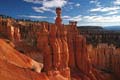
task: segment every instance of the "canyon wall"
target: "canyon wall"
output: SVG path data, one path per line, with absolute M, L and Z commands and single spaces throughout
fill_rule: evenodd
M 120 73 L 120 49 L 115 47 L 114 45 L 102 44 L 98 44 L 97 47 L 93 47 L 92 45 L 89 45 L 88 50 L 89 56 L 91 60 L 91 63 L 93 66 L 94 67 L 101 70 L 109 73 L 113 73 L 114 75 L 120 79 L 119 75 Z
M 70 71 L 72 71 L 71 75 L 73 73 L 77 75 L 76 72 L 77 71 L 78 73 L 81 72 L 85 78 L 89 78 L 90 66 L 87 53 L 86 46 L 86 41 L 84 37 L 78 34 L 80 33 L 77 30 L 77 22 L 70 22 L 70 24 L 68 25 L 63 25 L 61 21 L 60 15 L 60 11 L 59 7 L 57 11 L 56 9 L 57 16 L 55 24 L 45 22 L 41 22 L 37 23 L 29 22 L 30 23 L 20 21 L 16 22 L 15 20 L 7 19 L 1 19 L 0 24 L 1 24 L 0 27 L 1 34 L 2 34 L 7 38 L 17 45 L 15 45 L 15 48 L 20 51 L 24 53 L 25 55 L 29 56 L 39 62 L 43 62 L 44 66 L 44 70 L 43 71 L 47 73 L 50 76 L 54 74 L 54 73 L 58 73 L 67 78 L 70 79 Z M 41 55 L 43 60 L 39 59 L 41 58 L 40 55 Z M 81 77 L 80 75 L 79 77 Z M 30 47 L 32 48 L 29 48 Z
M 14 49 L 18 50 L 22 54 L 26 55 L 30 57 L 38 62 L 42 62 L 44 66 L 42 70 L 42 73 L 46 73 L 45 74 L 49 80 L 71 80 L 69 79 L 76 80 L 110 80 L 111 74 L 107 74 L 107 76 L 103 74 L 101 74 L 101 69 L 100 71 L 93 67 L 92 65 L 101 65 L 102 68 L 107 67 L 107 70 L 110 65 L 109 66 L 109 61 L 107 60 L 107 64 L 102 64 L 105 62 L 98 58 L 101 58 L 101 56 L 96 57 L 96 54 L 99 55 L 96 53 L 95 53 L 93 48 L 87 48 L 86 39 L 84 36 L 80 35 L 78 30 L 77 29 L 77 22 L 75 21 L 70 21 L 68 25 L 66 25 L 62 24 L 61 13 L 61 8 L 56 8 L 56 12 L 57 16 L 56 17 L 55 24 L 46 22 L 34 22 L 16 21 L 17 20 L 7 18 L 7 19 L 0 18 L 0 35 L 2 35 L 2 37 L 11 41 L 14 45 Z M 117 71 L 117 67 L 115 65 L 114 72 L 116 73 L 120 73 Z M 113 63 L 116 64 L 118 63 L 116 59 L 115 60 L 114 58 Z M 109 58 L 109 54 L 105 57 Z M 98 50 L 101 50 L 97 52 L 99 52 L 103 51 L 100 49 Z
M 91 44 L 95 46 L 100 43 L 114 44 L 115 46 L 119 48 L 120 46 L 120 42 L 119 44 L 120 38 L 120 31 L 119 30 L 115 31 L 117 30 L 106 30 L 105 28 L 97 26 L 81 26 L 77 27 L 80 32 L 80 34 L 86 37 L 87 43 L 87 44 Z

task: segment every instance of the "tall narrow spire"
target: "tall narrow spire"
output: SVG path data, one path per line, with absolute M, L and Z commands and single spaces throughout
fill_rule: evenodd
M 62 24 L 61 13 L 61 8 L 59 7 L 57 8 L 56 9 L 56 14 L 57 16 L 56 17 L 55 24 L 59 26 Z

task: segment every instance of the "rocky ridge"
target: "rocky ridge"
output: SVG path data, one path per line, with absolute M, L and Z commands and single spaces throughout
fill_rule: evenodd
M 0 33 L 4 38 L 9 40 L 14 44 L 14 48 L 8 44 L 2 39 L 0 42 L 5 45 L 0 45 L 0 50 L 3 51 L 0 56 L 1 62 L 0 79 L 5 80 L 27 80 L 72 80 L 111 80 L 112 74 L 104 73 L 102 73 L 102 71 L 95 69 L 97 68 L 92 67 L 91 60 L 90 60 L 87 48 L 86 40 L 84 36 L 80 35 L 79 36 L 79 31 L 77 29 L 77 22 L 73 21 L 70 22 L 69 25 L 64 25 L 62 24 L 61 13 L 61 8 L 56 8 L 56 12 L 57 16 L 55 22 L 55 24 L 44 22 L 36 22 L 38 23 L 20 21 L 16 21 L 12 19 L 7 18 L 7 19 L 0 18 Z M 43 64 L 43 70 L 41 65 L 39 65 L 39 67 L 38 64 Z M 41 74 L 40 72 L 41 68 L 42 69 L 42 70 Z M 17 75 L 14 77 L 16 73 L 17 71 Z M 5 58 L 4 60 L 4 56 L 5 54 Z M 7 58 L 7 62 L 5 61 Z

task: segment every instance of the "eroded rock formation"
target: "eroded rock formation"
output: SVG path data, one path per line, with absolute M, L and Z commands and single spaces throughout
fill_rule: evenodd
M 67 35 L 64 25 L 61 24 L 61 17 L 60 19 L 61 9 L 59 8 L 56 9 L 57 16 L 56 20 L 56 24 L 51 24 L 49 25 L 49 29 L 47 28 L 48 26 L 46 26 L 44 22 L 42 30 L 42 32 L 38 32 L 41 33 L 37 35 L 39 36 L 37 40 L 38 42 L 37 41 L 38 45 L 38 49 L 42 50 L 42 51 L 44 58 L 44 70 L 48 72 L 48 73 L 53 70 L 60 72 L 60 74 L 69 79 L 70 77 L 70 72 L 68 66 L 69 56 L 68 49 L 67 38 L 66 33 Z M 42 36 L 42 40 L 41 38 Z
M 56 17 L 55 24 L 44 22 L 31 22 L 17 21 L 13 19 L 4 19 L 0 18 L 0 36 L 5 36 L 2 38 L 6 38 L 13 42 L 14 46 L 14 49 L 8 49 L 7 54 L 9 56 L 4 59 L 10 60 L 8 61 L 10 62 L 5 65 L 11 65 L 12 67 L 17 66 L 17 68 L 15 68 L 18 72 L 21 71 L 21 73 L 17 73 L 23 77 L 19 79 L 23 79 L 23 80 L 25 71 L 22 71 L 27 68 L 27 74 L 30 73 L 31 80 L 71 80 L 69 79 L 76 80 L 113 80 L 109 78 L 111 78 L 111 74 L 100 74 L 103 72 L 100 70 L 98 70 L 92 66 L 93 61 L 96 61 L 97 66 L 99 62 L 102 67 L 106 64 L 101 65 L 105 62 L 101 61 L 103 60 L 99 61 L 97 57 L 94 54 L 94 49 L 91 50 L 91 51 L 87 49 L 86 40 L 85 36 L 79 35 L 79 31 L 77 29 L 77 22 L 73 21 L 69 21 L 69 25 L 66 25 L 62 24 L 61 13 L 61 8 L 56 8 L 56 12 L 57 16 Z M 119 74 L 118 67 L 114 66 L 114 65 L 118 63 L 119 62 L 115 59 L 113 61 L 114 72 L 117 74 L 118 72 Z M 4 46 L 0 45 L 0 51 L 2 51 L 0 57 L 2 60 L 2 56 L 7 53 L 6 52 Z M 1 73 L 0 75 L 3 80 L 7 80 L 7 75 L 5 78 Z M 40 72 L 41 68 L 42 69 L 42 73 L 40 74 L 35 72 Z M 43 65 L 39 63 L 37 63 L 42 61 Z M 28 70 L 29 69 L 34 69 L 34 71 Z M 0 64 L 4 64 L 3 60 Z M 10 78 L 10 80 L 14 80 L 14 78 Z M 93 53 L 89 56 L 88 53 Z M 26 55 L 32 58 L 29 58 L 24 55 Z M 8 66 L 6 69 L 10 70 L 9 69 Z M 10 53 L 9 54 L 10 51 L 14 51 Z M 3 71 L 3 66 L 1 70 Z M 12 68 L 11 70 L 15 71 Z M 20 51 L 21 53 L 17 52 Z M 11 57 L 14 56 L 14 58 Z M 116 58 L 115 57 L 111 57 L 114 58 Z M 26 79 L 30 77 L 25 78 Z
M 80 32 L 81 35 L 86 36 L 87 44 L 91 44 L 95 46 L 100 43 L 114 44 L 116 47 L 120 47 L 120 42 L 119 44 L 120 38 L 120 32 L 118 29 L 117 31 L 113 29 L 114 30 L 110 29 L 112 30 L 108 30 L 105 26 L 104 28 L 99 26 L 81 26 L 77 27 Z
M 120 73 L 120 68 L 119 70 L 120 63 L 119 65 L 120 61 L 120 58 L 119 60 L 120 54 L 120 50 L 119 52 L 120 49 L 119 48 L 115 49 L 117 48 L 113 45 L 103 44 L 98 44 L 100 45 L 96 45 L 98 46 L 93 48 L 93 46 L 91 45 L 89 45 L 88 52 L 91 60 L 91 64 L 96 68 L 100 70 L 104 71 L 108 73 L 113 73 L 113 75 L 114 75 L 119 78 L 116 79 L 120 79 L 118 74 Z

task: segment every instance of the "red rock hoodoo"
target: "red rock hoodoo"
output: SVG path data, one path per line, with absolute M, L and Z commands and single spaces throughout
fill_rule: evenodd
M 97 52 L 93 51 L 97 49 L 88 50 L 88 47 L 86 43 L 86 39 L 84 36 L 80 35 L 78 30 L 77 29 L 77 22 L 75 21 L 71 21 L 70 20 L 69 25 L 66 25 L 62 24 L 61 13 L 61 8 L 56 8 L 56 12 L 57 16 L 56 17 L 55 24 L 44 22 L 33 22 L 21 21 L 17 21 L 13 19 L 0 18 L 0 37 L 2 38 L 0 41 L 0 76 L 0 80 L 113 80 L 111 74 L 104 73 L 100 70 L 93 67 L 92 65 L 99 65 L 103 67 L 106 67 L 103 60 L 98 55 L 96 58 Z M 117 73 L 118 68 L 113 65 L 115 74 L 119 73 L 119 70 Z M 112 65 L 113 64 L 117 64 L 117 59 L 112 59 L 113 61 Z M 9 41 L 9 44 L 5 43 L 5 39 L 11 40 Z M 39 73 L 41 69 L 42 69 L 42 73 Z M 5 48 L 9 49 L 6 52 Z M 13 43 L 12 46 L 9 45 L 11 45 L 10 43 Z M 6 45 L 1 45 L 3 43 Z M 9 46 L 9 47 L 6 48 L 6 46 Z
M 120 63 L 119 65 L 120 61 L 120 58 L 119 60 L 120 54 L 119 55 L 120 49 L 115 47 L 114 45 L 103 44 L 99 44 L 99 46 L 98 44 L 96 48 L 95 48 L 90 45 L 88 49 L 89 49 L 88 52 L 89 50 L 89 55 L 91 60 L 91 64 L 96 68 L 100 70 L 107 71 L 105 72 L 111 73 L 115 73 L 112 75 L 114 75 L 120 79 L 119 75 L 117 74 L 120 74 L 120 67 L 119 69 Z

